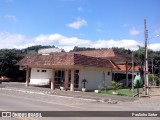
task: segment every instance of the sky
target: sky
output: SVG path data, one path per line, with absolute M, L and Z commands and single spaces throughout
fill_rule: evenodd
M 66 51 L 72 50 L 74 46 L 85 47 L 105 48 L 120 47 L 133 50 L 137 50 L 139 46 L 144 46 L 144 20 L 145 18 L 147 23 L 148 37 L 148 48 L 156 51 L 160 51 L 160 0 L 0 0 L 0 49 L 4 48 L 8 48 L 10 49 L 15 48 L 20 49 L 28 47 L 35 45 L 53 45 L 60 48 L 64 49 Z

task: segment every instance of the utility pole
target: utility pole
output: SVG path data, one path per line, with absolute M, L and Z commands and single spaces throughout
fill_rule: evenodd
M 145 78 L 144 76 L 145 80 L 145 95 L 148 95 L 149 94 L 149 90 L 148 85 L 149 85 L 148 76 L 148 56 L 147 43 L 148 36 L 148 32 L 146 28 L 146 18 L 144 21 L 144 33 L 145 47 Z
M 134 61 L 133 56 L 134 58 L 133 51 L 132 54 L 132 92 L 134 92 Z

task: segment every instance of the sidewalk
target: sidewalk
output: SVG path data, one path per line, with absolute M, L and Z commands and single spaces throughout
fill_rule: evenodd
M 68 90 L 66 91 L 60 91 L 59 89 L 53 90 L 52 90 L 49 88 L 40 87 L 30 86 L 26 87 L 24 83 L 20 83 L 14 82 L 15 83 L 7 82 L 3 82 L 0 88 L 5 89 L 11 90 L 24 92 L 28 92 L 28 93 L 30 92 L 39 94 L 43 94 L 56 95 L 70 97 L 76 98 L 80 98 L 84 99 L 93 100 L 99 102 L 107 102 L 111 104 L 116 104 L 118 102 L 127 102 L 131 101 L 130 102 L 135 100 L 138 98 L 136 98 L 121 96 L 112 95 L 100 94 L 92 92 L 84 92 L 78 91 L 72 92 Z

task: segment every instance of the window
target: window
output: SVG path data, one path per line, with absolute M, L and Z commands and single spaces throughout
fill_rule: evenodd
M 48 72 L 46 70 L 42 70 L 41 72 Z
M 75 70 L 74 81 L 74 87 L 77 88 L 78 88 L 79 80 L 79 70 Z
M 108 76 L 110 76 L 110 72 L 108 72 Z
M 38 73 L 40 70 L 37 70 Z
M 65 82 L 61 80 L 64 80 L 64 71 L 62 70 L 58 70 L 56 71 L 55 72 L 55 79 L 56 85 L 60 85 L 64 83 L 61 82 Z

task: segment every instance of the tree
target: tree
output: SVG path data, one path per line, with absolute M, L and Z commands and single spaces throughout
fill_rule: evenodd
M 24 56 L 21 50 L 13 49 L 1 49 L 0 52 L 0 75 L 3 76 L 15 77 L 19 72 L 19 68 L 20 67 L 16 66 L 15 65 L 18 61 L 24 57 Z
M 73 52 L 82 51 L 91 50 L 95 50 L 96 48 L 83 47 L 74 46 L 76 47 L 72 48 L 74 49 L 70 51 Z
M 149 82 L 151 85 L 155 85 L 159 86 L 160 80 L 160 79 L 157 75 L 153 74 L 149 74 Z
M 56 46 L 49 46 L 51 45 L 46 46 L 36 45 L 37 46 L 33 46 L 23 49 L 0 49 L 0 76 L 6 76 L 14 78 L 21 76 L 25 76 L 25 71 L 19 71 L 19 66 L 14 65 L 24 57 L 27 55 L 36 55 L 38 54 L 38 50 L 40 49 L 47 48 L 53 48 Z
M 22 49 L 25 53 L 29 53 L 30 51 L 38 53 L 38 50 L 46 48 L 55 48 L 54 44 L 53 46 L 48 45 L 44 46 L 40 45 L 34 45 L 36 46 L 27 47 L 29 48 Z
M 116 47 L 112 47 L 112 49 L 120 53 L 123 53 L 131 55 L 132 51 L 130 49 L 120 48 Z

